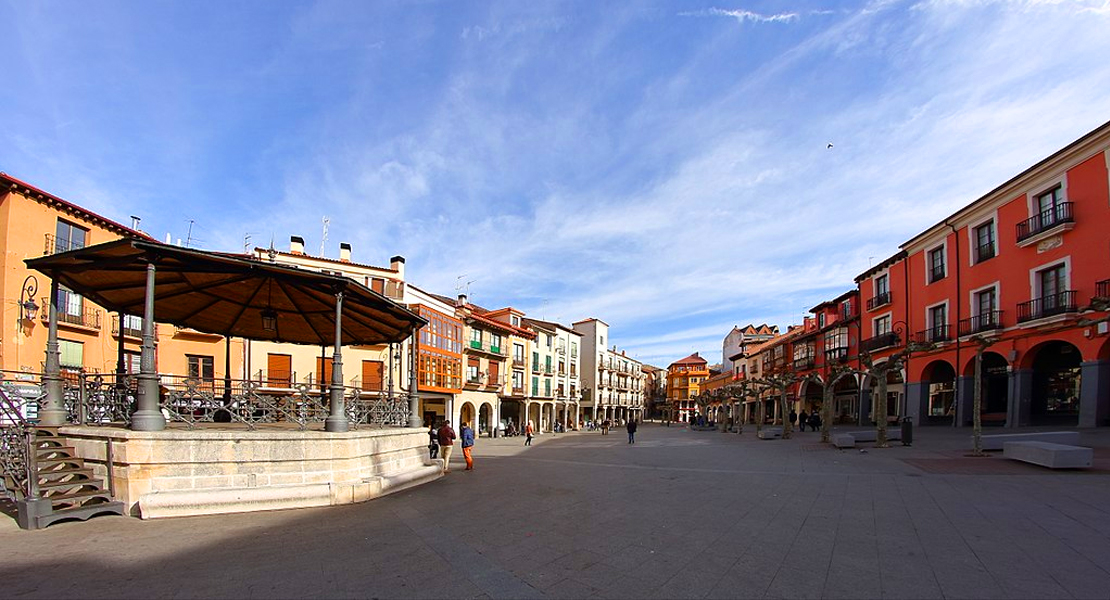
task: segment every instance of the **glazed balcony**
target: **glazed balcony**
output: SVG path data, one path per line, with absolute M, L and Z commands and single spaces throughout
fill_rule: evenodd
M 958 324 L 958 336 L 966 336 L 987 331 L 997 330 L 1002 328 L 1003 311 L 991 311 L 966 319 L 960 320 Z
M 1018 314 L 1017 319 L 1018 323 L 1022 323 L 1061 314 L 1077 312 L 1076 293 L 1073 289 L 1035 299 L 1018 304 Z
M 842 363 L 847 361 L 848 355 L 848 347 L 839 347 L 837 348 L 831 348 L 824 351 L 826 365 L 827 364 L 834 363 Z
M 1042 212 L 1016 225 L 1017 241 L 1019 245 L 1026 241 L 1031 239 L 1040 234 L 1058 230 L 1065 231 L 1074 225 L 1073 202 L 1063 202 L 1048 210 Z
M 815 356 L 807 356 L 805 357 L 798 358 L 793 361 L 793 368 L 796 370 L 804 370 L 813 369 L 815 365 Z

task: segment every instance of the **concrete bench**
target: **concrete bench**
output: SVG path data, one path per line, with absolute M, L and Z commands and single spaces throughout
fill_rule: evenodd
M 758 434 L 758 439 L 774 439 L 782 437 L 783 429 L 780 427 L 763 427 Z
M 853 434 L 837 434 L 832 436 L 833 445 L 837 448 L 854 448 L 856 439 Z
M 1058 431 L 1054 432 L 1034 432 L 1006 434 L 981 435 L 982 450 L 1003 450 L 1006 442 L 1036 441 L 1076 446 L 1079 442 L 1079 433 L 1074 431 Z M 974 440 L 972 435 L 972 445 Z
M 1004 443 L 1003 456 L 1010 459 L 1023 461 L 1053 469 L 1070 468 L 1090 468 L 1093 464 L 1093 452 L 1092 448 L 1038 441 L 1009 441 Z
M 878 433 L 875 429 L 851 432 L 847 432 L 846 435 L 850 435 L 854 437 L 856 442 L 876 442 Z M 887 440 L 901 440 L 901 427 L 887 428 Z

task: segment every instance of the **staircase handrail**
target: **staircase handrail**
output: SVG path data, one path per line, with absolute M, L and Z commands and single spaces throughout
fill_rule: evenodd
M 16 494 L 16 499 L 32 498 L 37 495 L 37 479 L 34 475 L 35 470 L 33 445 L 34 441 L 34 429 L 21 412 L 20 407 L 9 395 L 13 391 L 12 384 L 0 377 L 0 466 L 5 490 Z

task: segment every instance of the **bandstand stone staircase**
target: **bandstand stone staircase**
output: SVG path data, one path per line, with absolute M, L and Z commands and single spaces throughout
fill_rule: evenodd
M 111 492 L 69 445 L 55 427 L 37 427 L 29 424 L 6 393 L 0 390 L 0 458 L 3 468 L 4 491 L 16 504 L 18 525 L 25 529 L 39 529 L 62 520 L 86 520 L 97 515 L 108 514 L 125 515 L 124 503 L 113 500 Z

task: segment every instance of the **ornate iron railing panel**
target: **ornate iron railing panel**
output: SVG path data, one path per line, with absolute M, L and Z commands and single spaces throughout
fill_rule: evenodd
M 0 476 L 3 480 L 3 491 L 14 500 L 33 497 L 35 480 L 33 476 L 33 431 L 26 417 L 28 403 L 38 401 L 27 397 L 27 390 L 22 381 L 12 381 L 0 373 Z

